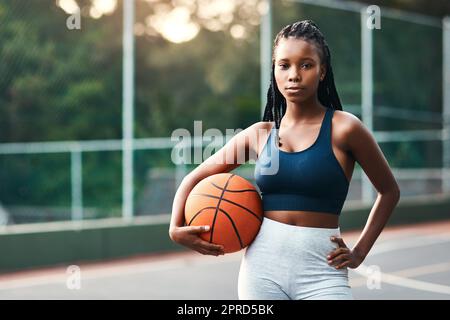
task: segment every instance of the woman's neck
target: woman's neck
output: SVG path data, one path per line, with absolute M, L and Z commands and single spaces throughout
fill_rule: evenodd
M 286 101 L 287 105 L 286 112 L 282 119 L 283 125 L 289 127 L 298 124 L 310 122 L 311 120 L 316 118 L 320 114 L 322 114 L 325 108 L 319 101 L 317 98 L 302 102 L 300 105 L 290 101 Z

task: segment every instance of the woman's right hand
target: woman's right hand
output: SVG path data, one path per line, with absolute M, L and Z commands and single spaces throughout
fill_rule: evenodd
M 209 231 L 209 226 L 185 226 L 181 227 L 176 227 L 170 231 L 170 237 L 173 241 L 196 251 L 202 254 L 207 255 L 212 255 L 216 256 L 224 254 L 224 246 L 220 245 L 213 244 L 203 240 L 198 234 Z

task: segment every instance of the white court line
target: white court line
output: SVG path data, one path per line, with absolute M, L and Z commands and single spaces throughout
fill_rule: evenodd
M 401 270 L 389 273 L 379 272 L 381 282 L 404 287 L 425 291 L 450 295 L 450 286 L 443 285 L 407 278 L 421 275 L 446 271 L 450 268 L 450 263 L 441 263 L 439 264 L 424 266 Z M 416 236 L 409 239 L 403 239 L 399 241 L 390 241 L 382 243 L 372 249 L 369 255 L 373 255 L 380 254 L 403 249 L 414 248 L 449 242 L 450 240 L 450 236 L 446 234 L 438 234 L 436 235 Z M 368 267 L 364 265 L 360 265 L 359 268 L 352 270 L 368 279 L 369 276 Z M 353 287 L 361 286 L 368 282 L 364 279 L 358 278 L 350 281 Z
M 234 263 L 242 258 L 240 252 L 217 257 L 202 255 L 179 259 L 174 259 L 171 261 L 165 261 L 147 262 L 125 266 L 117 266 L 97 267 L 95 268 L 87 266 L 84 269 L 81 265 L 81 281 L 112 277 L 116 277 L 150 272 L 184 268 L 188 266 L 221 264 L 230 262 Z M 25 288 L 44 285 L 59 284 L 65 287 L 68 276 L 65 267 L 56 273 L 44 276 L 33 276 L 26 278 L 0 281 L 0 290 L 7 290 Z
M 443 272 L 450 270 L 450 262 L 428 265 L 400 270 L 389 273 L 392 275 L 409 278 L 418 276 L 431 274 Z M 351 287 L 360 287 L 366 285 L 367 281 L 366 277 L 359 277 L 355 279 L 350 279 Z
M 402 277 L 392 274 L 385 273 L 379 272 L 381 282 L 394 285 L 430 292 L 450 295 L 450 286 L 441 285 Z M 368 273 L 369 267 L 364 265 L 360 265 L 357 269 L 354 269 L 354 271 L 363 276 L 368 277 Z
M 446 262 L 444 263 L 443 263 L 428 265 L 412 268 L 401 270 L 394 272 L 390 274 L 406 277 L 416 277 L 418 276 L 430 274 L 444 272 L 450 270 L 450 262 Z
M 439 234 L 435 235 L 416 236 L 411 238 L 402 239 L 400 240 L 383 242 L 373 247 L 369 254 L 370 256 L 373 255 L 380 254 L 397 250 L 413 248 L 443 243 L 450 242 L 450 235 L 446 234 Z

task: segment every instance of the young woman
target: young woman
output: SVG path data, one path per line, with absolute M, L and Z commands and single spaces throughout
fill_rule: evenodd
M 216 255 L 223 254 L 223 247 L 202 240 L 197 234 L 208 231 L 208 226 L 196 227 L 184 226 L 184 203 L 189 193 L 198 182 L 210 175 L 231 171 L 240 165 L 236 162 L 228 164 L 226 154 L 236 155 L 238 150 L 246 150 L 246 161 L 256 155 L 255 178 L 262 195 L 264 218 L 259 232 L 254 241 L 246 248 L 239 271 L 238 292 L 240 299 L 353 299 L 348 280 L 348 268 L 356 268 L 361 264 L 381 232 L 400 198 L 399 187 L 381 150 L 370 132 L 356 116 L 343 111 L 334 83 L 329 47 L 319 29 L 310 19 L 285 26 L 278 34 L 274 42 L 272 62 L 272 77 L 263 121 L 254 124 L 237 134 L 222 148 L 186 176 L 175 195 L 169 233 L 171 240 L 204 254 Z M 365 227 L 352 249 L 348 248 L 341 237 L 339 226 L 339 216 L 346 198 L 356 160 L 379 193 Z M 277 171 L 265 174 L 264 168 L 276 161 Z

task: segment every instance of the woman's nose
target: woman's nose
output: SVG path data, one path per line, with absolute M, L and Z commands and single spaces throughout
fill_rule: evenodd
M 295 66 L 289 69 L 291 70 L 290 71 L 288 77 L 289 77 L 288 80 L 291 81 L 298 81 L 302 80 L 299 78 L 301 77 L 300 73 Z

